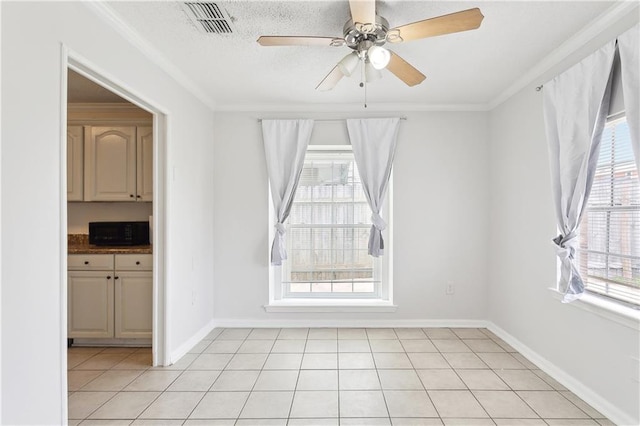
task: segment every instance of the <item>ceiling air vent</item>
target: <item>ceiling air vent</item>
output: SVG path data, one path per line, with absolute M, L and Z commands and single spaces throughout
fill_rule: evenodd
M 216 3 L 210 2 L 184 2 L 183 8 L 199 30 L 206 33 L 228 34 L 233 33 L 232 20 L 223 8 L 219 7 Z

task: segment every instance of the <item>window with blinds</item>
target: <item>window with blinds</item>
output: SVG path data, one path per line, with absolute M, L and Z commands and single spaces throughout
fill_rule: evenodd
M 581 273 L 588 291 L 606 296 L 635 305 L 640 305 L 640 184 L 631 144 L 629 128 L 625 117 L 608 121 L 603 133 L 597 167 L 586 211 L 580 225 L 580 247 L 578 251 L 578 260 Z
M 282 264 L 282 297 L 297 298 L 379 298 L 381 286 L 381 260 L 368 255 L 368 242 L 371 223 L 370 218 L 371 214 L 362 186 L 352 151 L 322 152 L 309 150 L 306 155 L 303 169 L 287 223 L 287 245 L 288 259 Z

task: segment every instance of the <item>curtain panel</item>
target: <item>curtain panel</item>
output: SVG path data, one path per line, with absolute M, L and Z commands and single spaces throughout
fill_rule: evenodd
M 553 194 L 557 223 L 560 234 L 552 240 L 556 245 L 556 252 L 561 262 L 561 274 L 557 288 L 564 294 L 563 302 L 570 302 L 579 298 L 584 292 L 584 285 L 575 263 L 578 227 L 588 199 L 598 158 L 601 136 L 609 109 L 612 69 L 616 43 L 612 41 L 576 65 L 544 85 L 544 114 L 546 133 L 549 149 Z
M 640 53 L 640 23 L 618 37 L 618 47 L 620 55 L 621 67 L 621 77 L 624 96 L 624 102 L 628 125 L 630 130 L 631 142 L 633 149 L 637 168 L 640 170 L 640 63 L 639 59 Z
M 381 216 L 381 208 L 386 195 L 394 157 L 400 118 L 377 118 L 375 119 L 347 119 L 347 125 L 349 136 L 365 195 L 372 212 L 372 224 L 368 246 L 368 253 L 374 257 L 378 257 L 384 254 L 384 244 L 382 232 L 386 227 L 386 223 Z
M 277 221 L 275 225 L 276 230 L 271 249 L 271 265 L 281 265 L 283 260 L 287 259 L 285 244 L 285 236 L 286 230 L 284 223 L 289 215 L 303 166 L 305 154 L 310 140 L 314 121 L 308 120 L 262 120 L 263 137 L 269 182 L 273 205 Z

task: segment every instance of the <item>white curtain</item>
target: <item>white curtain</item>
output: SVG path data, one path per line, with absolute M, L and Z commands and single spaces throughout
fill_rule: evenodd
M 262 120 L 263 139 L 264 143 L 269 181 L 273 204 L 277 221 L 275 225 L 276 231 L 271 250 L 271 265 L 281 265 L 283 259 L 287 259 L 285 244 L 285 237 L 286 229 L 284 223 L 289 215 L 302 169 L 305 155 L 313 127 L 313 120 Z
M 601 136 L 609 108 L 612 69 L 616 43 L 612 41 L 599 50 L 565 72 L 544 85 L 544 113 L 546 132 L 549 148 L 551 172 L 557 222 L 560 233 L 553 241 L 557 246 L 557 254 L 561 261 L 561 275 L 558 288 L 564 295 L 563 302 L 570 302 L 580 297 L 584 291 L 584 285 L 574 261 L 577 244 L 577 231 L 590 192 L 598 156 Z
M 399 122 L 399 118 L 383 118 L 379 119 L 347 119 L 347 125 L 349 136 L 365 194 L 372 212 L 372 223 L 368 248 L 368 253 L 376 258 L 384 254 L 384 243 L 382 235 L 382 231 L 386 228 L 386 224 L 380 215 L 381 207 L 386 196 L 395 150 Z
M 639 62 L 640 48 L 639 37 L 640 39 L 640 23 L 618 37 L 618 47 L 620 55 L 621 67 L 621 76 L 625 108 L 636 164 L 640 171 L 640 66 Z

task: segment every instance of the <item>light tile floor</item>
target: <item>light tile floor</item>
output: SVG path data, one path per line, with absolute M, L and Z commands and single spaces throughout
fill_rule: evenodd
M 177 363 L 169 367 L 152 368 L 150 348 L 72 348 L 68 349 L 69 425 L 279 425 L 466 425 L 613 425 L 610 421 L 546 374 L 487 329 L 408 328 L 402 329 L 285 328 L 281 329 L 215 329 Z

